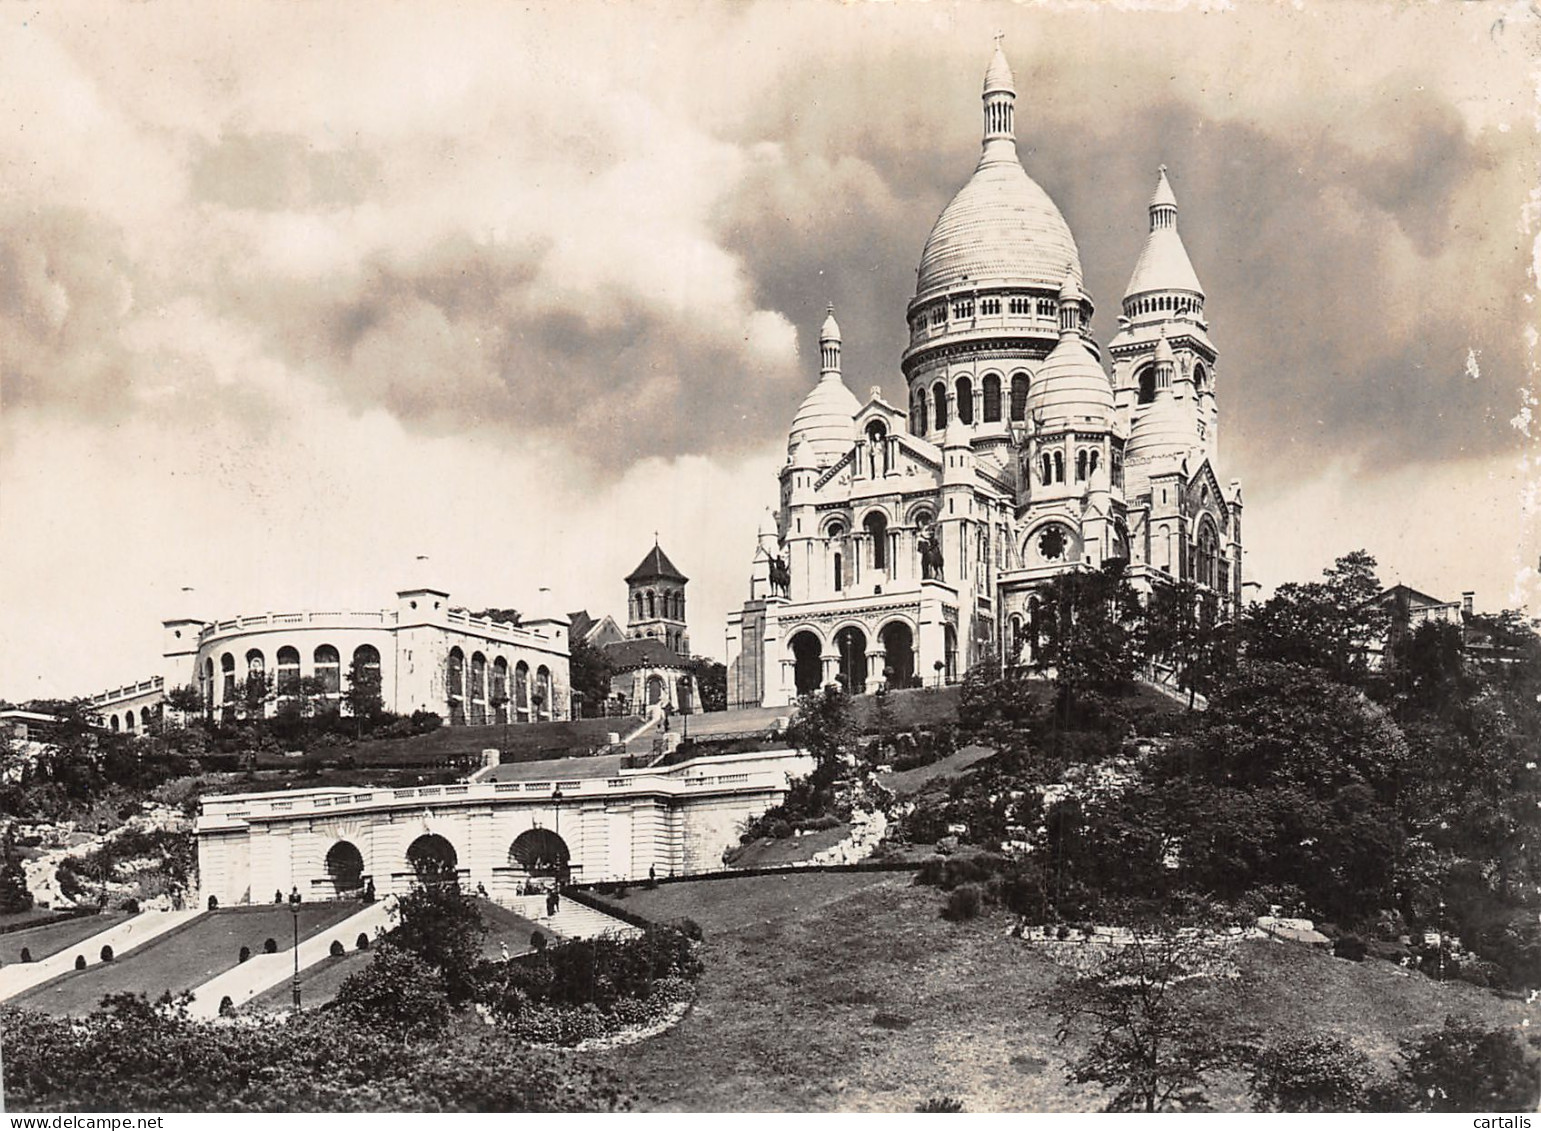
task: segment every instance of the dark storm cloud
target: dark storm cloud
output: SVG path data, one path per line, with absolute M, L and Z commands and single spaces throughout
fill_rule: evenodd
M 1050 58 L 1017 60 L 1019 146 L 1027 169 L 1058 203 L 1079 243 L 1085 277 L 1098 303 L 1097 335 L 1106 344 L 1147 225 L 1146 207 L 1158 164 L 1169 164 L 1180 203 L 1183 237 L 1207 293 L 1211 333 L 1221 352 L 1224 441 L 1243 475 L 1285 459 L 1304 467 L 1343 457 L 1377 467 L 1493 453 L 1515 442 L 1508 424 L 1528 372 L 1516 328 L 1524 323 L 1527 252 L 1517 227 L 1527 181 L 1516 174 L 1526 145 L 1519 134 L 1467 136 L 1458 112 L 1407 75 L 1370 105 L 1345 107 L 1338 128 L 1282 114 L 1275 121 L 1216 121 L 1182 98 L 1147 95 L 1166 88 L 1160 78 L 1109 63 L 1096 70 Z M 840 306 L 849 384 L 860 394 L 877 380 L 902 404 L 898 359 L 907 339 L 903 317 L 923 241 L 935 217 L 972 171 L 978 152 L 978 80 L 917 56 L 894 57 L 845 71 L 811 65 L 786 77 L 781 100 L 747 124 L 741 141 L 777 140 L 781 159 L 752 175 L 720 210 L 721 238 L 745 260 L 761 302 L 787 312 L 797 324 L 802 355 L 811 356 L 826 295 Z M 1468 350 L 1479 351 L 1480 379 L 1464 374 Z

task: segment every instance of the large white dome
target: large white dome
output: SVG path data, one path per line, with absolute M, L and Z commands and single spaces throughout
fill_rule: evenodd
M 989 150 L 976 171 L 939 216 L 924 247 L 917 276 L 916 299 L 921 300 L 963 284 L 1008 283 L 1057 290 L 1068 269 L 1079 282 L 1081 275 L 1080 255 L 1067 223 L 1048 194 L 1028 176 L 1016 157 L 1014 144 L 1008 159 L 992 156 Z
M 819 466 L 829 466 L 848 452 L 858 439 L 854 417 L 861 410 L 858 401 L 845 385 L 838 373 L 825 373 L 803 401 L 794 416 L 788 439 L 789 457 L 805 440 L 811 447 Z

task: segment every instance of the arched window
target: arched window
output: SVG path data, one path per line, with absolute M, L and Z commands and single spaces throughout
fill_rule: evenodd
M 315 649 L 314 656 L 315 673 L 324 694 L 333 695 L 340 693 L 340 657 L 337 649 L 329 644 L 322 644 Z
M 1057 451 L 1053 453 L 1054 473 L 1054 481 L 1062 484 L 1065 480 L 1064 457 L 1063 452 Z
M 123 720 L 123 725 L 126 732 L 131 734 L 135 732 L 136 727 L 134 713 L 130 710 L 124 713 Z
M 211 708 L 213 704 L 213 698 L 215 685 L 214 680 L 214 666 L 212 658 L 205 660 L 200 672 L 200 696 L 206 709 Z
M 140 719 L 143 730 L 148 733 L 151 728 L 152 714 L 150 708 L 147 706 L 140 710 Z
M 884 422 L 880 420 L 873 420 L 867 425 L 866 436 L 869 442 L 875 445 L 882 444 L 887 438 L 887 428 Z
M 471 703 L 471 723 L 482 724 L 486 722 L 485 706 L 487 663 L 485 655 L 479 651 L 473 654 L 471 661 L 471 676 L 469 692 Z
M 1050 454 L 1046 452 L 1041 455 L 1041 476 L 1043 484 L 1050 484 L 1053 482 L 1052 469 L 1052 459 Z
M 553 691 L 550 670 L 543 665 L 536 670 L 535 689 L 532 701 L 536 715 L 539 719 L 548 720 L 553 717 Z
M 837 591 L 843 591 L 843 554 L 836 552 L 833 557 L 834 579 L 834 589 Z
M 236 667 L 234 655 L 226 652 L 221 658 L 222 690 L 221 701 L 228 704 L 233 703 L 236 697 Z
M 1025 412 L 1028 393 L 1029 379 L 1027 374 L 1019 372 L 1013 375 L 1011 379 L 1010 396 L 1010 421 L 1015 422 L 1025 421 Z
M 529 669 L 527 664 L 522 660 L 516 664 L 514 680 L 514 695 L 515 717 L 517 721 L 528 721 L 530 717 L 529 708 Z
M 923 436 L 928 432 L 927 409 L 926 395 L 923 390 L 917 394 L 914 404 L 914 435 Z
M 262 679 L 265 674 L 265 660 L 262 652 L 257 649 L 250 649 L 246 655 L 247 680 Z
M 652 620 L 656 616 L 655 594 L 650 589 L 646 594 L 647 617 Z
M 284 646 L 278 650 L 276 658 L 277 692 L 281 695 L 291 695 L 298 693 L 300 677 L 300 656 L 297 649 L 291 646 Z
M 509 717 L 509 668 L 506 658 L 499 655 L 492 664 L 490 694 L 489 701 L 494 711 L 494 721 L 498 723 L 506 723 Z
M 1083 449 L 1077 452 L 1076 463 L 1076 482 L 1082 482 L 1086 481 L 1088 472 L 1088 454 L 1087 450 Z
M 380 654 L 374 646 L 367 644 L 363 644 L 355 648 L 352 658 L 352 665 L 368 678 L 372 678 L 378 687 L 381 663 Z
M 118 715 L 114 714 L 110 716 L 109 722 L 112 732 L 116 733 L 120 731 L 120 720 Z
M 971 379 L 965 376 L 958 379 L 956 383 L 956 410 L 959 421 L 966 425 L 972 425 L 974 421 L 973 388 Z
M 983 381 L 983 420 L 987 423 L 999 422 L 1001 418 L 1001 385 L 1000 376 L 993 374 L 987 374 Z
M 888 567 L 888 538 L 886 517 L 882 513 L 874 511 L 866 517 L 863 524 L 872 542 L 872 563 L 875 570 L 886 571 Z
M 947 396 L 945 386 L 939 382 L 933 386 L 932 394 L 933 404 L 933 424 L 936 431 L 944 432 L 948 425 L 947 404 Z
M 1147 366 L 1139 372 L 1137 379 L 1137 404 L 1149 404 L 1154 398 L 1156 389 L 1155 366 Z
M 457 646 L 452 648 L 449 654 L 447 664 L 447 683 L 448 695 L 452 698 L 459 698 L 464 696 L 464 667 L 465 663 L 463 651 Z
M 1196 392 L 1202 393 L 1208 391 L 1209 381 L 1208 373 L 1206 368 L 1201 362 L 1194 365 L 1193 376 L 1193 381 Z

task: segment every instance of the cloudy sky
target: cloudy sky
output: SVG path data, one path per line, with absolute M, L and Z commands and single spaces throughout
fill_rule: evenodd
M 833 300 L 845 334 L 846 381 L 862 398 L 873 384 L 901 405 L 905 305 L 928 228 L 977 159 L 980 80 L 998 30 L 1017 74 L 1019 148 L 1076 233 L 1104 343 L 1139 247 L 1157 164 L 1168 164 L 1220 354 L 1222 477 L 1245 480 L 1249 575 L 1266 587 L 1314 574 L 1335 555 L 1365 545 L 1389 578 L 1491 608 L 1538 602 L 1533 381 L 1538 19 L 1526 5 L 1241 4 L 1232 9 L 918 3 L 180 3 L 0 5 L 0 697 L 90 693 L 152 671 L 163 617 L 186 603 L 203 615 L 387 605 L 420 556 L 460 603 L 519 607 L 547 584 L 565 607 L 624 613 L 623 577 L 658 536 L 691 581 L 694 645 L 721 656 L 724 613 L 742 599 L 757 515 L 773 498 L 790 416 L 817 374 L 816 328 Z

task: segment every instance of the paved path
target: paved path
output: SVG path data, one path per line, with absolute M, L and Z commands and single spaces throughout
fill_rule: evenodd
M 530 920 L 549 933 L 568 939 L 587 938 L 608 932 L 624 937 L 631 937 L 642 933 L 639 929 L 621 920 L 568 898 L 562 898 L 556 916 L 546 915 L 546 897 L 541 895 L 507 897 L 500 903 Z
M 194 1018 L 212 1018 L 218 1016 L 221 1001 L 228 996 L 237 1010 L 258 995 L 293 975 L 295 968 L 295 953 L 293 947 L 270 954 L 260 954 L 216 976 L 195 989 L 189 1011 Z M 301 941 L 298 954 L 299 968 L 302 972 L 328 957 L 333 941 L 340 941 L 345 950 L 354 950 L 359 933 L 367 935 L 372 940 L 395 924 L 395 899 L 386 899 L 367 905 L 349 918 Z
M 114 957 L 118 958 L 176 928 L 192 921 L 205 912 L 193 911 L 150 911 L 144 912 L 36 962 L 10 965 L 0 968 L 0 1001 L 6 1000 L 54 978 L 75 970 L 77 956 L 84 956 L 87 967 L 102 965 L 101 952 L 104 945 L 111 945 Z

